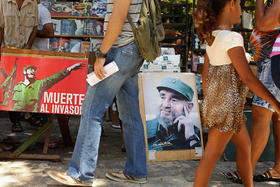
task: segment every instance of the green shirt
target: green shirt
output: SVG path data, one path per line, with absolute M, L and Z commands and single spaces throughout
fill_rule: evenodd
M 44 92 L 45 91 L 50 88 L 58 82 L 63 79 L 68 75 L 71 73 L 66 69 L 65 69 L 51 76 L 41 80 L 37 80 L 34 82 L 26 86 L 22 81 L 17 84 L 14 89 L 13 99 L 14 105 L 13 110 L 20 111 L 40 112 L 39 111 L 39 109 L 41 101 L 42 96 Z
M 154 150 L 158 151 L 167 150 L 190 149 L 194 149 L 196 147 L 201 147 L 200 133 L 200 129 L 194 125 L 194 131 L 196 133 L 187 139 L 185 137 L 184 132 L 180 131 L 179 132 L 177 126 L 178 125 L 174 124 L 173 125 L 168 127 L 168 130 L 170 134 L 168 135 L 167 131 L 160 125 L 157 118 L 152 120 L 146 121 L 147 134 L 148 144 L 148 150 Z M 192 145 L 190 144 L 192 140 L 196 140 L 196 143 Z

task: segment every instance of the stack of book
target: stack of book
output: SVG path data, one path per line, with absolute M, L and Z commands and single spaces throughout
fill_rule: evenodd
M 90 38 L 90 41 L 84 41 L 75 36 L 104 36 L 103 27 L 104 23 L 91 17 L 105 17 L 106 12 L 107 0 L 91 0 L 80 2 L 59 1 L 53 0 L 41 0 L 41 3 L 49 9 L 53 18 L 52 20 L 54 28 L 54 35 L 65 35 L 65 37 L 61 36 L 57 36 L 63 38 L 51 38 L 49 41 L 49 49 L 53 51 L 73 52 L 80 53 L 86 53 L 95 49 L 99 46 L 102 41 L 102 38 Z M 76 18 L 72 16 L 78 16 Z M 72 38 L 67 38 L 70 36 Z
M 86 53 L 95 49 L 101 44 L 102 40 L 103 39 L 99 39 L 91 38 L 90 41 L 82 41 L 81 39 L 77 39 L 59 38 L 51 38 L 49 41 L 49 49 L 52 51 L 75 52 L 73 53 Z
M 71 2 L 59 1 L 55 2 L 55 0 L 41 0 L 41 3 L 48 8 L 48 9 L 51 13 L 52 16 L 86 16 L 101 17 L 105 17 L 106 11 L 107 1 L 105 0 L 92 0 L 92 2 Z
M 164 48 L 166 49 L 162 49 L 162 55 L 157 58 L 153 61 L 151 62 L 145 61 L 140 69 L 140 71 L 145 72 L 180 72 L 180 55 L 176 55 L 174 49 L 168 49 Z
M 52 19 L 55 35 L 92 35 L 101 36 L 104 34 L 103 29 L 104 22 L 96 20 L 92 19 L 80 20 L 82 19 Z

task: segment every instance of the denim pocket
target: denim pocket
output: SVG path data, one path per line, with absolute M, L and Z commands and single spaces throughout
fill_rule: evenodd
M 138 49 L 136 45 L 135 44 L 131 44 L 127 46 L 122 49 L 122 53 L 123 55 L 134 56 L 139 56 L 140 54 Z
M 120 51 L 115 60 L 119 67 L 120 73 L 124 75 L 125 74 L 131 75 L 138 71 L 139 63 L 140 65 L 143 61 L 143 58 L 140 56 L 139 51 L 136 45 L 134 44 L 130 44 L 130 45 L 119 48 Z

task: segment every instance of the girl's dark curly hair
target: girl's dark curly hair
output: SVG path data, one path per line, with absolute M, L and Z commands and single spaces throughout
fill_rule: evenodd
M 230 0 L 198 0 L 196 9 L 194 13 L 193 12 L 193 17 L 196 29 L 196 32 L 201 42 L 204 43 L 206 39 L 210 39 L 212 36 L 212 31 L 216 29 L 217 25 L 217 21 L 218 17 L 223 10 L 226 5 Z

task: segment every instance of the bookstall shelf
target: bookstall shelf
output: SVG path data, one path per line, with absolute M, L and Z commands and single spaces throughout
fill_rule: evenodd
M 162 0 L 161 0 L 160 4 L 162 12 L 162 17 L 164 28 L 166 32 L 166 34 L 165 39 L 161 42 L 161 46 L 164 47 L 170 48 L 170 47 L 175 49 L 176 54 L 179 54 L 181 57 L 180 68 L 182 72 L 188 71 L 187 53 L 189 50 L 189 38 L 188 36 L 190 32 L 190 25 L 191 25 L 190 21 L 191 3 L 190 5 L 188 1 L 181 0 L 183 1 L 177 2 L 166 2 Z
M 52 16 L 52 19 L 93 19 L 100 20 L 104 20 L 104 17 L 99 17 L 85 16 Z
M 106 11 L 106 0 L 91 0 L 81 1 L 71 0 L 67 1 L 61 0 L 41 0 L 41 3 L 50 11 L 51 15 L 52 22 L 54 27 L 54 38 L 49 38 L 49 49 L 52 51 L 58 51 L 76 53 L 87 53 L 93 50 L 98 47 L 104 37 L 103 26 L 104 28 L 104 19 Z
M 64 38 L 99 38 L 103 39 L 105 37 L 102 35 L 103 36 L 99 35 L 55 35 L 55 37 Z

